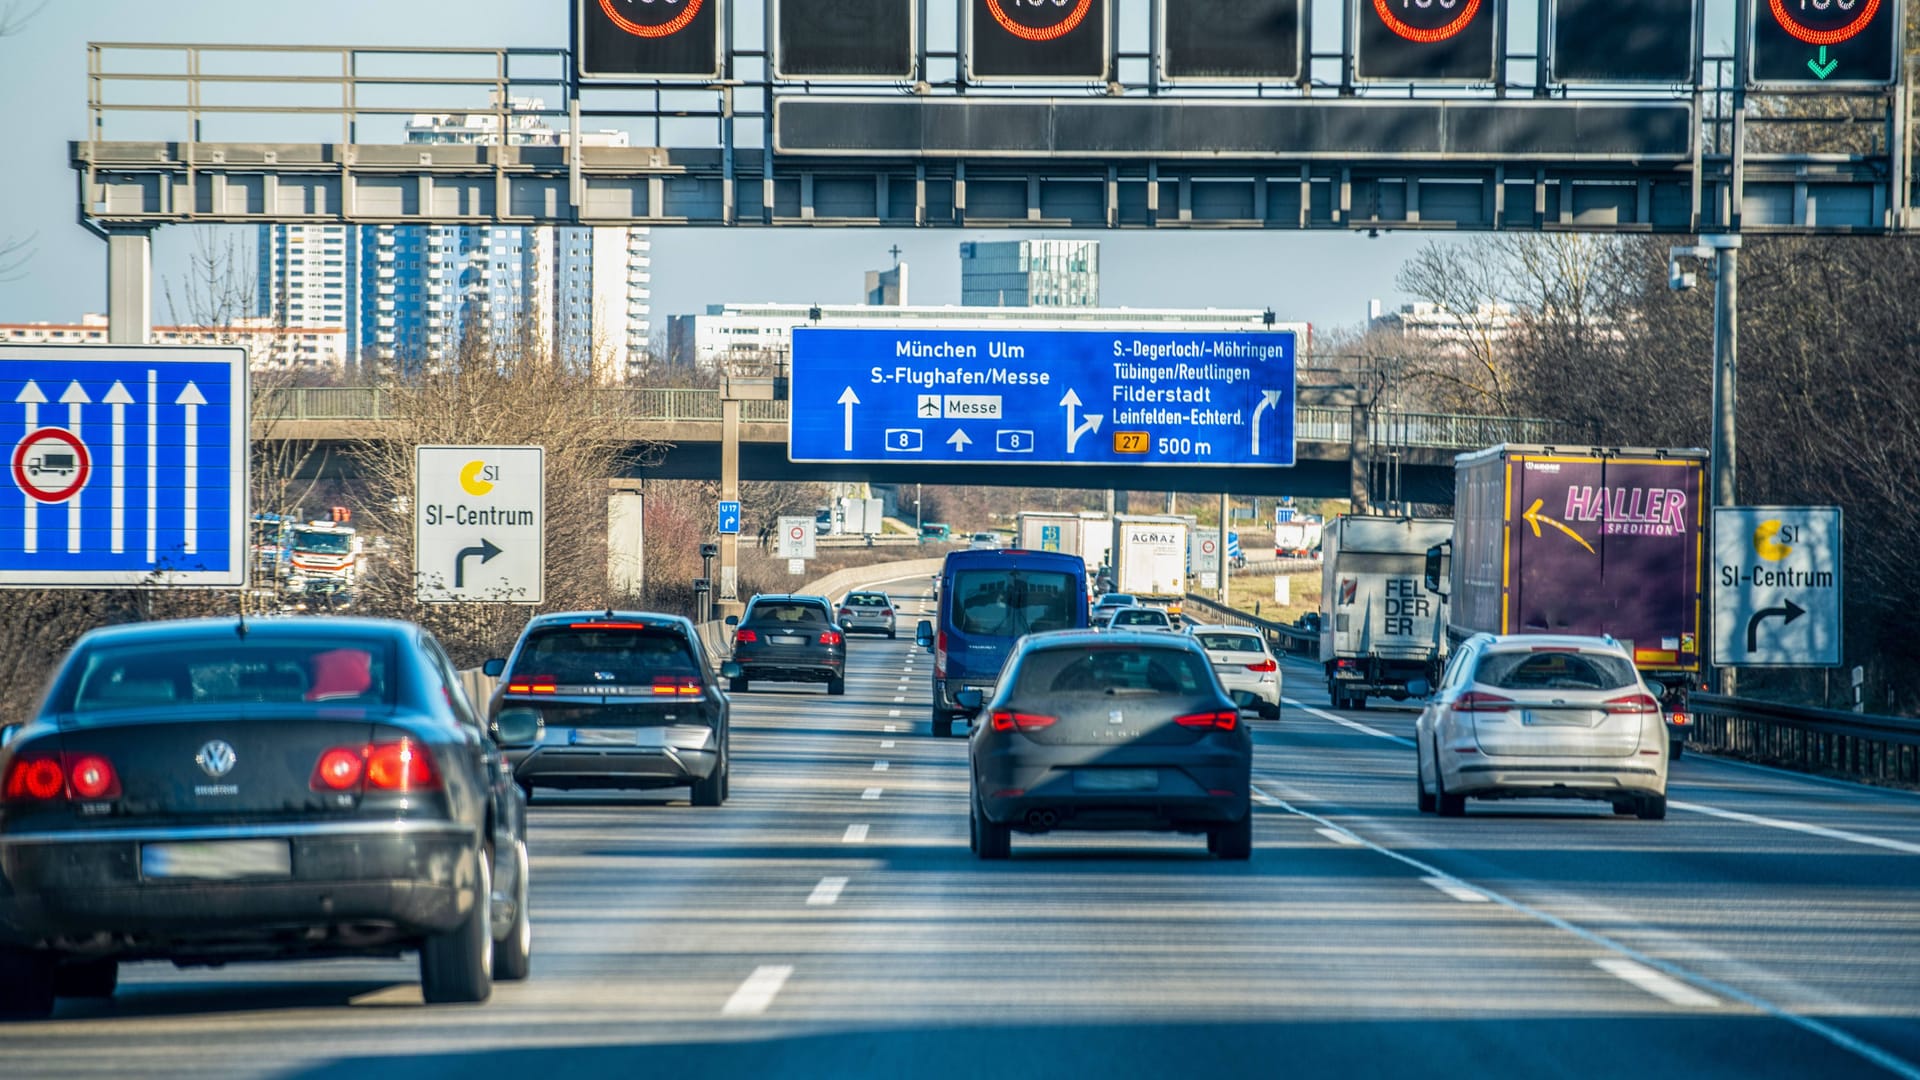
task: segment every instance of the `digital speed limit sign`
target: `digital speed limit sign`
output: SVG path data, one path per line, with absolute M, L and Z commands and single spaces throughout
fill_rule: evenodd
M 1361 80 L 1425 82 L 1485 82 L 1493 80 L 1498 24 L 1495 0 L 1356 0 L 1358 31 L 1356 37 L 1355 76 Z

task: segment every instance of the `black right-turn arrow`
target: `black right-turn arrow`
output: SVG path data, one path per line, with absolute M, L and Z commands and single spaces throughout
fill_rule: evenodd
M 1751 654 L 1757 652 L 1757 631 L 1761 621 L 1773 616 L 1783 616 L 1783 626 L 1792 623 L 1806 611 L 1789 599 L 1783 606 L 1764 609 L 1757 612 L 1750 618 L 1747 629 L 1747 652 Z
M 469 557 L 478 556 L 483 565 L 503 551 L 483 537 L 481 546 L 462 549 L 456 557 L 454 589 L 464 588 L 465 563 Z

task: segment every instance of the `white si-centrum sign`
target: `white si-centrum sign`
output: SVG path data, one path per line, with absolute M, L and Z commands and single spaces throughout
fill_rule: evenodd
M 416 449 L 415 550 L 416 596 L 422 602 L 488 601 L 542 603 L 544 578 L 544 448 L 536 447 L 422 446 Z
M 1735 507 L 1714 509 L 1713 626 L 1713 662 L 1720 666 L 1770 666 L 1795 667 L 1838 666 L 1842 660 L 1842 515 L 1838 507 Z

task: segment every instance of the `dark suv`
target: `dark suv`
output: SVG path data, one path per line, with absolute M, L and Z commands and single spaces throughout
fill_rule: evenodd
M 497 734 L 507 715 L 533 713 L 538 722 L 531 742 L 502 742 L 517 781 L 530 795 L 533 788 L 657 788 L 689 785 L 695 806 L 720 806 L 728 794 L 729 703 L 713 678 L 714 666 L 691 621 L 677 616 L 606 611 L 598 613 L 558 613 L 536 617 L 522 633 L 509 658 L 487 661 L 485 673 L 502 677 L 489 705 L 489 722 Z
M 732 660 L 740 666 L 740 674 L 729 681 L 731 692 L 745 692 L 750 680 L 824 682 L 830 695 L 844 695 L 845 641 L 843 627 L 835 621 L 832 607 L 824 596 L 761 594 L 750 600 L 743 619 L 728 618 L 729 625 L 735 625 Z

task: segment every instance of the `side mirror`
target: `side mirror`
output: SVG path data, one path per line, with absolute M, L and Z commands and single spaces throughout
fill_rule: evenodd
M 494 725 L 498 740 L 504 744 L 515 745 L 532 743 L 538 739 L 541 723 L 539 711 L 532 709 L 512 708 L 501 711 Z
M 915 640 L 916 646 L 930 651 L 934 644 L 934 634 L 932 624 L 929 620 L 922 620 L 917 623 Z
M 722 663 L 720 669 L 720 677 L 731 680 L 736 680 L 743 677 L 743 667 L 736 661 L 729 660 Z
M 1444 599 L 1446 595 L 1442 587 L 1443 580 L 1447 573 L 1446 557 L 1452 542 L 1448 541 L 1427 549 L 1425 562 L 1424 583 L 1427 590 Z
M 507 661 L 503 658 L 492 658 L 485 661 L 482 671 L 485 676 L 497 678 L 504 673 Z
M 735 615 L 727 615 L 724 620 L 724 625 L 731 627 L 737 627 L 740 621 L 739 617 Z
M 976 713 L 984 706 L 984 694 L 980 689 L 968 688 L 961 690 L 955 694 L 955 701 L 962 709 L 970 713 Z

